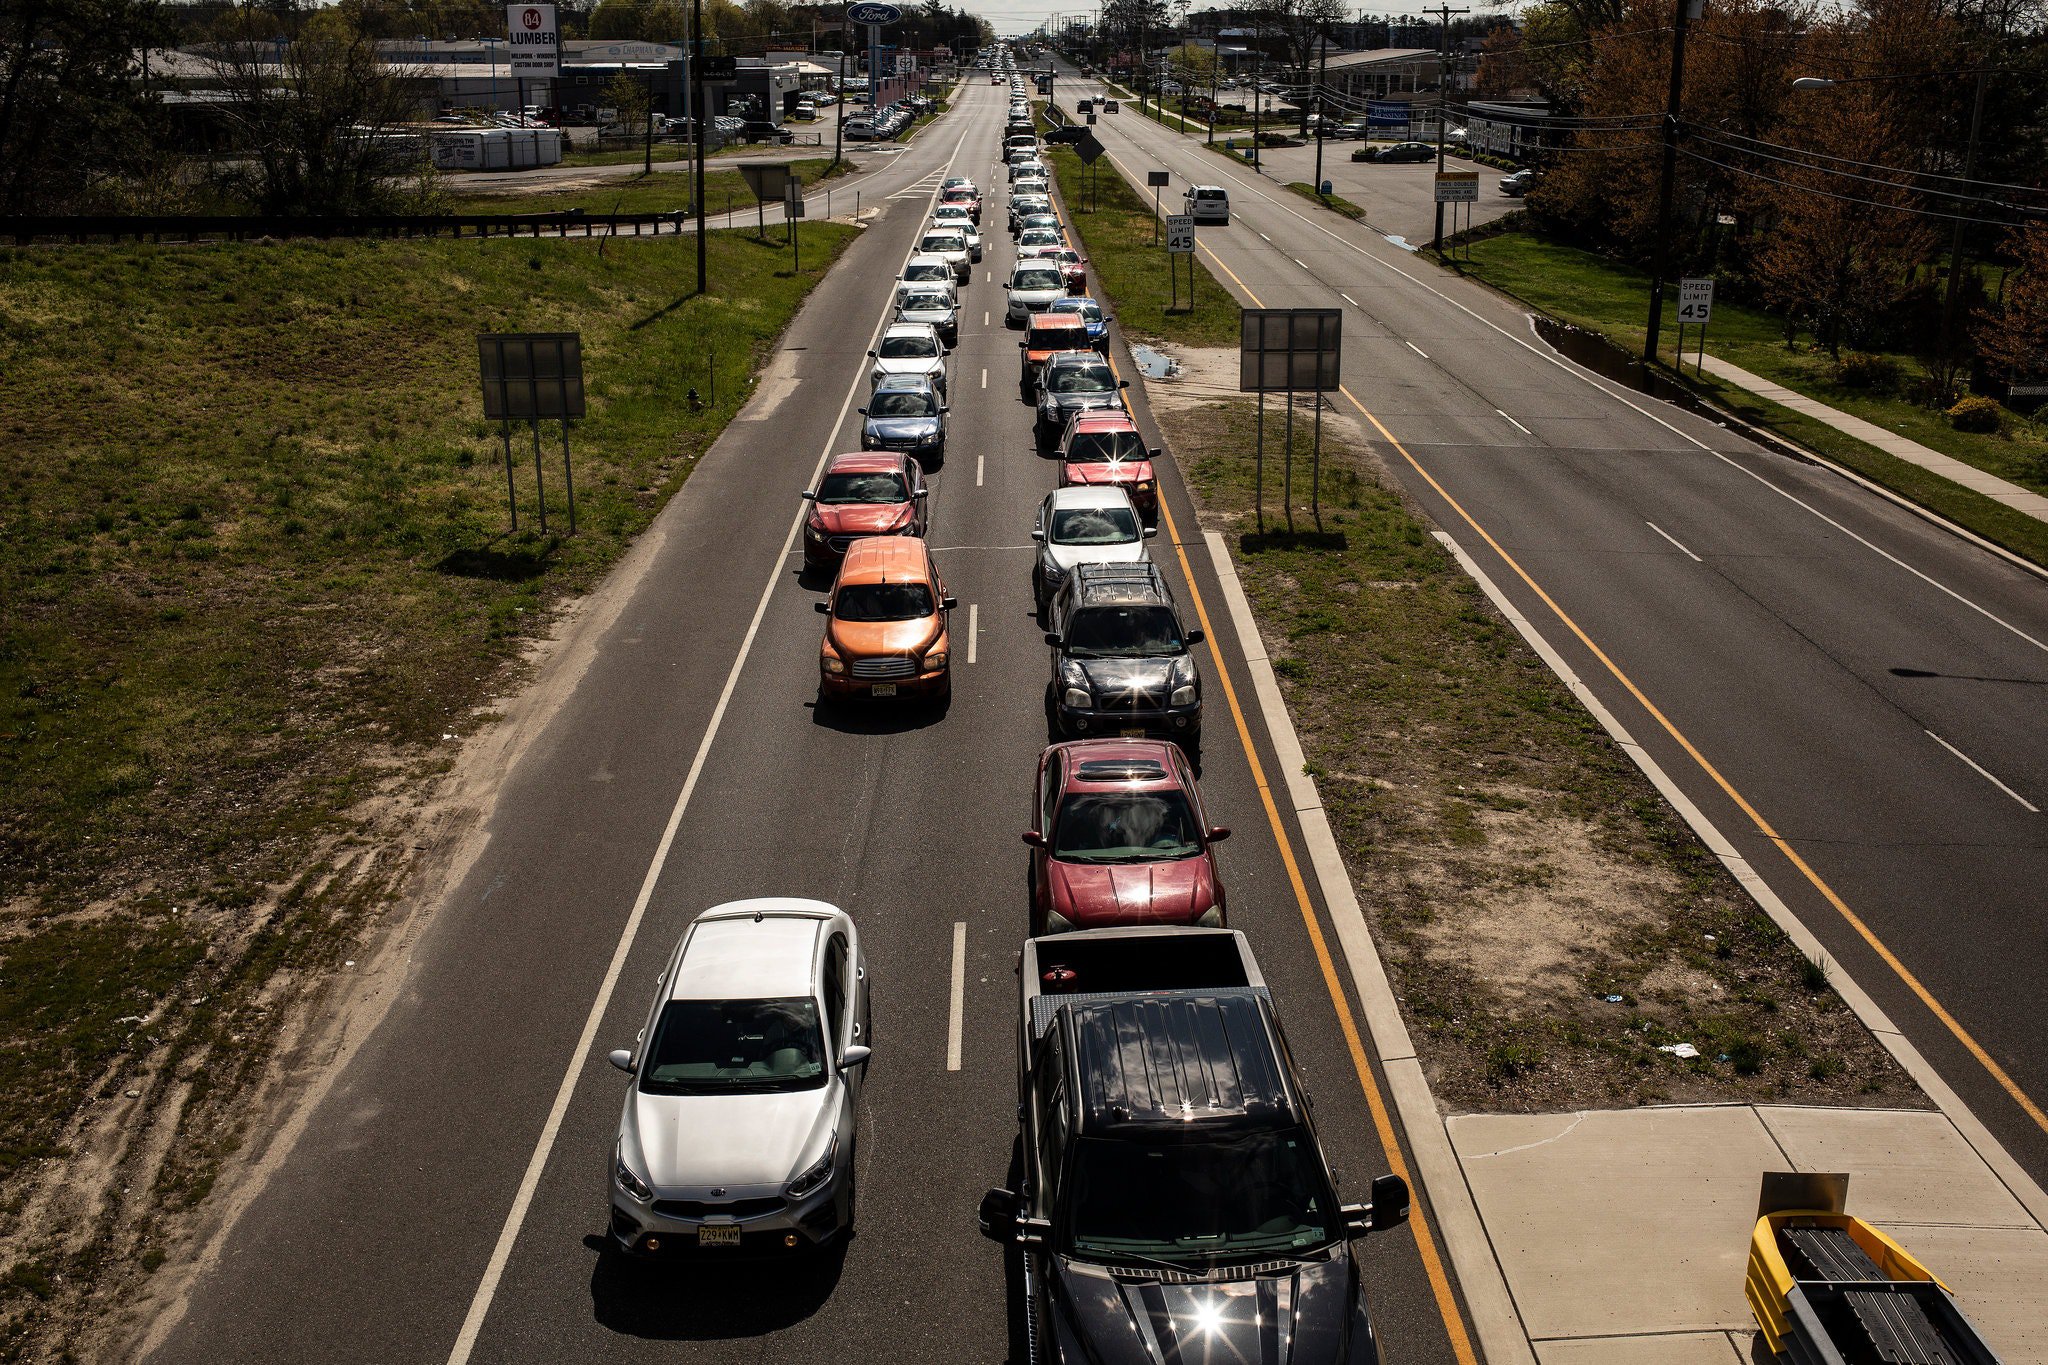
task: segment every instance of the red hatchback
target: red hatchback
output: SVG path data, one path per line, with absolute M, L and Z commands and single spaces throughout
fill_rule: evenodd
M 972 186 L 958 186 L 943 190 L 940 197 L 940 202 L 950 204 L 960 204 L 968 206 L 972 220 L 978 225 L 981 221 L 982 200 L 978 190 Z
M 1090 411 L 1072 418 L 1059 446 L 1060 486 L 1117 486 L 1125 489 L 1146 525 L 1156 524 L 1159 516 L 1159 495 L 1153 461 L 1161 454 L 1157 449 L 1147 449 L 1133 420 L 1122 412 Z
M 1212 847 L 1230 832 L 1207 822 L 1193 775 L 1179 746 L 1167 741 L 1092 738 L 1052 745 L 1041 754 L 1030 829 L 1022 837 L 1031 847 L 1031 935 L 1115 926 L 1162 925 L 1225 926 L 1225 898 Z
M 923 470 L 914 458 L 898 452 L 877 451 L 836 456 L 829 462 L 816 490 L 806 490 L 801 496 L 812 504 L 803 523 L 804 562 L 807 569 L 836 570 L 849 545 L 860 537 L 882 535 L 924 536 L 928 528 L 927 491 Z

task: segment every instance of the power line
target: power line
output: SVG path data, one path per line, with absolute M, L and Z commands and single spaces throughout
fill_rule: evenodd
M 1839 177 L 1932 196 L 1960 203 L 1972 203 L 1998 208 L 2020 208 L 2004 201 L 1888 180 L 1851 171 L 1819 166 L 1752 148 L 1746 148 L 1695 132 L 1693 136 L 1696 140 L 1735 154 L 1757 157 L 1819 174 Z M 1898 171 L 1902 176 L 1911 172 Z
M 1892 204 L 1798 184 L 1746 168 L 1731 165 L 1700 154 L 1680 144 L 1675 150 L 1691 159 L 1741 175 L 1820 197 L 1917 216 L 1989 227 L 2014 227 L 2027 220 L 2048 217 L 2048 210 L 2017 209 L 2021 216 L 2018 220 L 1993 220 L 1904 205 Z
M 2048 194 L 2048 189 L 2022 184 L 1976 180 L 1937 172 L 1917 171 L 1847 158 L 1778 143 L 1725 129 L 1689 123 L 1690 127 L 1721 137 L 1732 138 L 1799 155 L 1867 169 L 1885 170 L 1924 179 L 1944 180 L 1990 189 L 2006 189 L 2033 194 Z

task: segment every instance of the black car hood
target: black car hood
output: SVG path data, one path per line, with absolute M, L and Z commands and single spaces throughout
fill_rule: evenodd
M 938 418 L 928 416 L 904 418 L 869 418 L 866 422 L 867 431 L 878 438 L 891 440 L 926 439 L 936 436 L 939 428 Z
M 1175 660 L 1174 656 L 1132 658 L 1090 659 L 1074 660 L 1086 675 L 1091 690 L 1099 703 L 1112 704 L 1122 696 L 1140 693 L 1158 694 L 1150 703 L 1156 705 L 1162 702 Z
M 1056 1325 L 1062 1365 L 1344 1365 L 1349 1360 L 1357 1286 L 1348 1254 L 1338 1254 L 1326 1260 L 1275 1263 L 1222 1272 L 1235 1277 L 1174 1284 L 1147 1271 L 1060 1260 L 1056 1269 Z
M 1122 405 L 1117 391 L 1094 393 L 1066 393 L 1046 391 L 1047 406 L 1066 412 L 1088 409 L 1120 409 Z

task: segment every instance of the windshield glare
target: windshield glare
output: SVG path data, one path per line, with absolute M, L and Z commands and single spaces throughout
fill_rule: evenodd
M 1129 431 L 1075 432 L 1065 458 L 1071 462 L 1112 462 L 1146 459 L 1146 454 L 1139 434 Z
M 933 294 L 918 294 L 907 296 L 902 305 L 904 311 L 934 311 L 941 312 L 950 311 L 952 306 L 945 296 Z
M 936 415 L 937 406 L 932 396 L 924 393 L 896 390 L 886 390 L 875 393 L 871 398 L 868 413 L 870 417 L 926 417 Z
M 1129 507 L 1100 507 L 1056 509 L 1052 517 L 1050 539 L 1054 544 L 1095 546 L 1133 543 L 1141 538 L 1137 517 Z
M 885 338 L 877 351 L 881 359 L 915 359 L 936 358 L 938 354 L 937 344 L 931 337 L 902 336 Z
M 909 501 L 909 494 L 899 473 L 886 472 L 849 472 L 828 474 L 821 482 L 816 500 L 821 504 L 836 505 L 859 504 L 895 504 Z M 910 400 L 920 405 L 913 412 L 900 415 L 924 415 L 923 395 L 892 393 L 877 395 L 877 400 Z
M 932 281 L 949 279 L 951 274 L 950 268 L 942 263 L 921 263 L 912 265 L 906 268 L 903 278 L 908 281 Z
M 1332 1241 L 1338 1210 L 1308 1133 L 1296 1128 L 1219 1140 L 1196 1133 L 1148 1134 L 1136 1139 L 1084 1138 L 1076 1142 L 1068 1181 L 1070 1242 L 1075 1253 L 1113 1260 L 1121 1253 L 1163 1258 L 1221 1259 L 1235 1254 L 1290 1253 Z
M 1035 269 L 1033 270 L 1021 270 L 1013 277 L 1012 288 L 1024 290 L 1043 290 L 1062 288 L 1061 274 L 1055 269 Z
M 1051 376 L 1051 388 L 1054 393 L 1099 393 L 1114 390 L 1115 382 L 1109 370 L 1103 366 L 1073 366 L 1063 368 Z
M 886 622 L 908 620 L 931 616 L 934 609 L 930 590 L 925 583 L 846 584 L 840 588 L 834 600 L 833 613 L 836 619 L 849 622 Z
M 957 252 L 965 249 L 964 239 L 956 235 L 948 234 L 927 236 L 921 244 L 920 249 L 927 252 L 938 253 Z
M 1175 790 L 1150 792 L 1082 793 L 1069 797 L 1058 812 L 1053 837 L 1053 855 L 1061 859 L 1094 863 L 1133 863 L 1182 859 L 1200 852 L 1195 820 L 1184 794 Z
M 1072 657 L 1153 657 L 1182 653 L 1186 649 L 1173 611 L 1164 605 L 1096 606 L 1075 612 L 1067 622 L 1064 635 L 1065 652 Z
M 663 1007 L 638 1072 L 640 1089 L 646 1093 L 684 1095 L 733 1091 L 782 1092 L 820 1088 L 827 1081 L 817 1005 L 809 998 L 723 1001 L 669 1001 Z

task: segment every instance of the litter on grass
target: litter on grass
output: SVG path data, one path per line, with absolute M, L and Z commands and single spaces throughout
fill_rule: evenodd
M 1701 1055 L 1698 1049 L 1692 1043 L 1677 1043 L 1660 1046 L 1658 1050 L 1681 1059 L 1694 1059 Z

